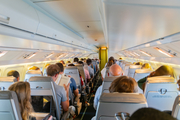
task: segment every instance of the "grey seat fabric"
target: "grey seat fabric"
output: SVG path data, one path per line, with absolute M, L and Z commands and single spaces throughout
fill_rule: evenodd
M 103 82 L 102 87 L 102 93 L 109 93 L 109 88 L 112 82 L 113 81 L 119 76 L 115 76 L 113 77 L 106 77 Z
M 0 91 L 0 119 L 3 120 L 22 120 L 20 112 L 19 104 L 17 96 L 15 92 L 13 91 Z
M 81 80 L 79 74 L 78 68 L 75 66 L 69 66 L 65 68 L 64 73 L 66 75 L 70 75 L 73 79 L 74 77 L 74 79 L 76 82 L 76 84 L 79 90 L 81 90 Z
M 139 80 L 143 78 L 148 76 L 152 71 L 149 69 L 136 69 L 135 72 L 135 74 L 133 78 L 138 82 Z
M 8 90 L 8 89 L 10 85 L 17 81 L 17 79 L 16 78 L 11 76 L 12 77 L 0 77 L 0 90 Z
M 141 65 L 130 65 L 128 73 L 128 76 L 133 78 L 135 73 L 135 70 L 141 68 Z
M 27 71 L 25 77 L 24 81 L 27 81 L 28 82 L 31 77 L 38 76 L 42 76 L 42 72 L 39 70 L 29 70 L 31 71 Z
M 179 93 L 177 89 L 177 85 L 174 78 L 173 77 L 165 76 L 160 76 L 156 77 L 151 77 L 147 78 L 147 80 L 145 88 L 144 94 L 147 100 L 148 106 L 162 111 L 167 110 L 172 110 L 173 105 L 176 97 L 177 97 Z
M 173 117 L 178 119 L 179 120 L 180 118 L 180 95 L 178 96 L 177 96 L 174 102 L 174 104 L 172 110 L 172 115 Z
M 115 120 L 115 113 L 120 112 L 126 112 L 130 114 L 130 115 L 134 112 L 140 108 L 147 107 L 147 103 L 145 98 L 143 94 L 133 93 L 103 93 L 100 98 L 97 109 L 96 114 L 96 120 L 100 120 L 99 119 L 103 120 L 107 120 L 108 117 L 108 120 Z
M 129 71 L 130 64 L 131 65 L 133 64 L 131 63 L 126 63 L 124 67 L 124 68 L 123 72 L 124 70 L 124 75 L 128 75 Z
M 60 111 L 58 102 L 55 87 L 54 89 L 54 84 L 55 84 L 52 79 L 51 77 L 39 76 L 35 76 L 37 77 L 31 77 L 29 80 L 31 91 L 31 96 L 52 96 L 56 111 L 56 116 L 57 120 L 60 120 Z
M 82 77 L 86 82 L 87 84 L 87 78 L 86 78 L 84 69 L 83 65 L 79 64 L 74 65 L 77 67 Z

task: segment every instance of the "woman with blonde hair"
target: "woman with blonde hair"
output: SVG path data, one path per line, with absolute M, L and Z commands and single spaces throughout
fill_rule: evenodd
M 152 70 L 152 68 L 150 64 L 148 63 L 144 63 L 141 68 L 142 69 L 148 69 Z

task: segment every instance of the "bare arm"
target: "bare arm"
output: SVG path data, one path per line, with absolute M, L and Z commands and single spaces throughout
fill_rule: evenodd
M 74 89 L 74 95 L 77 96 L 78 96 L 79 92 L 77 88 L 75 91 Z
M 66 93 L 67 100 L 63 102 L 61 103 L 63 104 L 61 104 L 64 111 L 68 111 L 69 105 L 69 90 L 70 82 L 66 87 L 65 83 L 64 86 Z

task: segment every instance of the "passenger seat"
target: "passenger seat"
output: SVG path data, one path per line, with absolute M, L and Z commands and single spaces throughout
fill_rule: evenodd
M 174 102 L 174 104 L 172 110 L 172 116 L 177 119 L 179 120 L 180 118 L 180 95 L 178 96 L 177 96 Z
M 28 82 L 31 77 L 38 76 L 42 76 L 42 72 L 39 70 L 29 70 L 31 71 L 27 71 L 25 77 L 24 81 L 27 81 Z
M 8 90 L 8 89 L 10 85 L 17 81 L 17 79 L 16 78 L 11 76 L 12 77 L 0 77 L 0 90 Z
M 135 73 L 136 68 L 137 69 L 140 69 L 141 67 L 141 65 L 130 65 L 129 68 L 128 76 L 133 78 Z

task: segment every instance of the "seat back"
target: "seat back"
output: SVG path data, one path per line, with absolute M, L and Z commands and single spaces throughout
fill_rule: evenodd
M 109 77 L 109 68 L 111 67 L 106 67 L 106 70 L 105 77 Z
M 51 77 L 39 76 L 35 76 L 37 77 L 31 77 L 29 80 L 31 91 L 31 96 L 52 96 L 53 100 L 53 104 L 55 105 L 56 113 L 56 118 L 59 120 L 61 115 L 60 114 L 59 104 L 57 98 L 56 91 L 54 85 L 55 84 L 52 79 Z
M 160 76 L 156 77 L 151 77 L 147 78 L 147 80 L 145 88 L 144 94 L 147 100 L 148 106 L 162 111 L 165 110 L 172 110 L 173 105 L 176 97 L 177 97 L 179 93 L 177 89 L 177 85 L 174 78 L 173 77 L 165 76 Z
M 137 82 L 141 79 L 148 76 L 152 71 L 149 69 L 136 69 L 135 71 L 134 78 Z
M 22 120 L 20 112 L 19 104 L 17 96 L 15 92 L 13 91 L 0 91 L 0 119 L 3 120 Z
M 64 73 L 66 75 L 70 75 L 73 79 L 74 77 L 74 79 L 76 82 L 76 84 L 79 90 L 81 90 L 81 82 L 78 69 L 77 66 L 69 66 L 65 68 Z
M 42 72 L 39 70 L 29 70 L 31 71 L 27 71 L 25 76 L 25 80 L 23 80 L 28 82 L 31 77 L 38 76 L 42 76 Z
M 137 110 L 144 107 L 147 107 L 147 103 L 145 98 L 143 94 L 133 93 L 103 93 L 100 98 L 97 108 L 96 115 L 96 120 L 116 120 L 115 117 L 115 113 L 120 112 L 126 112 L 130 114 L 130 115 Z
M 178 119 L 179 120 L 180 118 L 180 95 L 178 96 L 177 96 L 174 102 L 174 103 L 172 111 L 172 115 L 173 117 Z
M 130 65 L 132 65 L 132 63 L 126 63 L 124 69 L 124 75 L 128 75 Z
M 77 67 L 83 79 L 86 80 L 85 72 L 84 69 L 83 65 L 79 64 L 74 65 Z
M 106 77 L 103 82 L 102 85 L 102 93 L 109 93 L 109 88 L 112 82 L 113 81 L 118 77 L 115 76 L 113 77 Z
M 9 86 L 18 80 L 14 77 L 0 77 L 0 90 L 8 90 Z
M 136 68 L 137 69 L 140 69 L 141 67 L 141 65 L 130 65 L 129 67 L 128 76 L 133 78 L 135 73 Z

